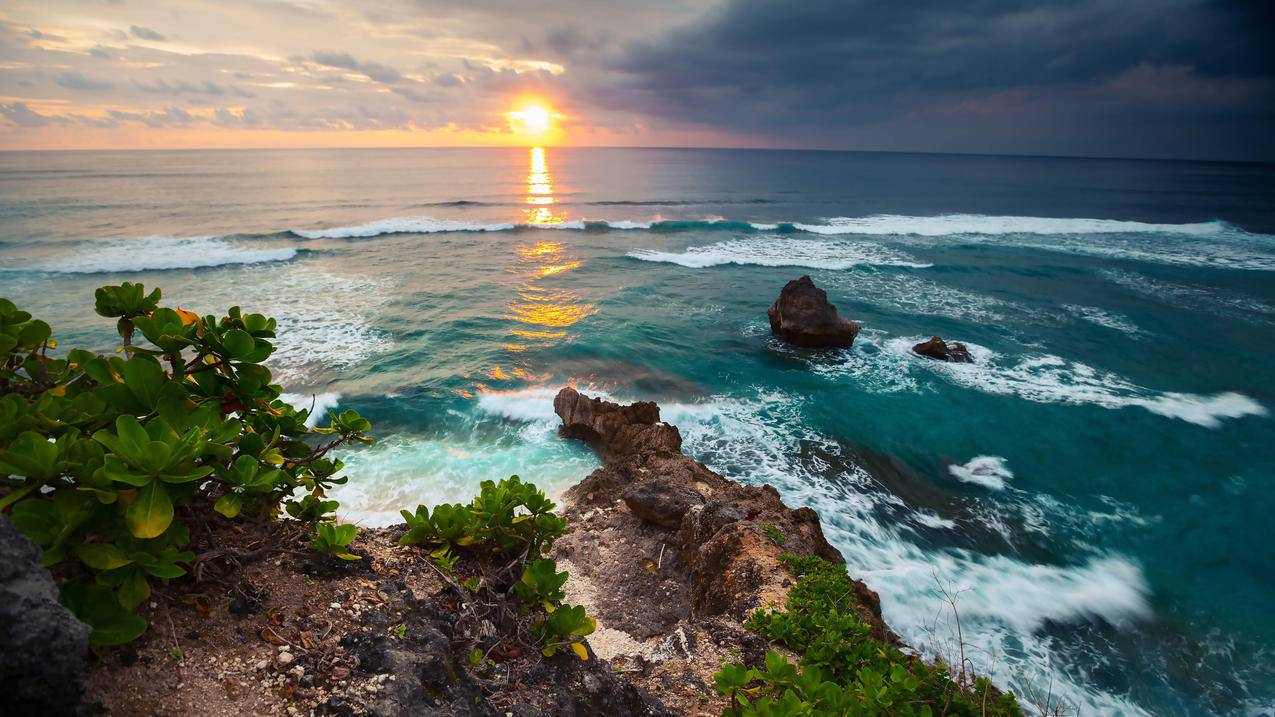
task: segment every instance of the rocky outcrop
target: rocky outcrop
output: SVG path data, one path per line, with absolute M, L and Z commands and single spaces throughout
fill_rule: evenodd
M 946 342 L 941 337 L 935 336 L 929 340 L 913 345 L 913 352 L 922 356 L 933 359 L 957 363 L 973 363 L 974 359 L 964 344 L 959 342 Z
M 600 627 L 589 639 L 592 648 L 673 709 L 686 714 L 701 706 L 701 697 L 713 700 L 712 675 L 725 660 L 759 658 L 765 648 L 740 624 L 755 608 L 784 603 L 792 579 L 779 557 L 784 551 L 815 555 L 840 563 L 843 557 L 825 539 L 817 513 L 807 508 L 789 509 L 772 486 L 746 486 L 730 481 L 680 452 L 681 438 L 676 427 L 660 422 L 658 407 L 648 402 L 625 406 L 586 397 L 567 387 L 554 399 L 564 435 L 585 438 L 597 449 L 605 464 L 566 493 L 564 511 L 574 529 L 555 544 L 554 556 L 571 575 L 566 587 L 569 601 L 586 605 Z M 877 595 L 861 583 L 856 583 L 857 606 L 880 640 L 895 639 L 881 619 Z
M 86 658 L 90 628 L 78 620 L 60 603 L 58 589 L 49 573 L 42 565 L 40 548 L 23 535 L 4 517 L 0 517 L 0 612 L 0 714 L 23 715 L 76 715 L 86 677 Z
M 618 457 L 622 455 L 680 453 L 681 438 L 676 429 L 659 422 L 659 407 L 654 402 L 638 402 L 623 406 L 584 396 L 573 390 L 563 390 L 554 398 L 554 411 L 562 418 L 564 435 L 585 440 L 606 457 Z
M 828 302 L 826 292 L 815 285 L 808 275 L 789 282 L 782 289 L 779 297 L 769 309 L 768 314 L 772 333 L 795 345 L 807 347 L 847 347 L 851 346 L 860 329 L 859 324 L 839 316 L 835 307 Z

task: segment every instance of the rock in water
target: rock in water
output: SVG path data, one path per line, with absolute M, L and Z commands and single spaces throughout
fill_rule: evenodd
M 919 355 L 938 360 L 960 363 L 973 363 L 974 359 L 964 344 L 959 342 L 946 342 L 938 336 L 934 336 L 930 340 L 919 343 L 913 347 L 913 351 Z
M 89 627 L 78 620 L 59 602 L 59 591 L 51 576 L 41 564 L 41 549 L 23 535 L 4 516 L 0 518 L 0 596 L 0 714 L 19 715 L 75 715 L 84 688 Z
M 787 283 L 782 290 L 778 299 L 769 309 L 768 314 L 772 332 L 792 344 L 808 347 L 850 347 L 860 329 L 859 324 L 839 316 L 835 307 L 828 302 L 826 292 L 815 285 L 808 275 Z

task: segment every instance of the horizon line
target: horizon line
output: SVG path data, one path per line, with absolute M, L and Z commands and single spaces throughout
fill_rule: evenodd
M 223 152 L 266 151 L 365 151 L 392 150 L 521 150 L 543 147 L 547 149 L 582 150 L 596 149 L 729 151 L 800 152 L 850 153 L 857 154 L 895 154 L 1040 159 L 1214 163 L 1231 164 L 1275 164 L 1275 159 L 1240 159 L 1126 156 L 1114 155 L 1047 154 L 917 150 L 719 146 L 667 145 L 546 145 L 529 144 L 524 146 L 516 145 L 420 145 L 273 147 L 126 147 L 79 148 L 73 147 L 13 148 L 0 148 L 0 153 L 145 152 Z

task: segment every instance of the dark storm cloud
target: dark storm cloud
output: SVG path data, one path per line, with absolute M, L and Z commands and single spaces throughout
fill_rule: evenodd
M 854 143 L 856 137 L 895 138 L 900 145 L 915 144 L 916 132 L 934 130 L 923 118 L 948 121 L 939 134 L 959 133 L 974 145 L 996 148 L 995 134 L 1012 130 L 1006 151 L 1111 152 L 1111 147 L 1089 147 L 1085 123 L 1102 122 L 1114 148 L 1143 121 L 1190 123 L 1195 136 L 1212 122 L 1218 135 L 1242 127 L 1247 139 L 1264 142 L 1264 153 L 1275 153 L 1275 141 L 1257 136 L 1275 115 L 1275 54 L 1268 33 L 1275 24 L 1275 2 L 1148 2 L 1101 0 L 1025 4 L 980 0 L 958 3 L 934 0 L 901 3 L 764 0 L 729 0 L 715 11 L 654 41 L 631 45 L 611 65 L 627 76 L 627 82 L 603 92 L 607 103 L 654 113 L 674 120 L 779 136 L 819 136 L 826 143 Z M 1035 139 L 1007 123 L 1042 122 Z M 1238 136 L 1212 138 L 1212 144 L 1238 147 Z

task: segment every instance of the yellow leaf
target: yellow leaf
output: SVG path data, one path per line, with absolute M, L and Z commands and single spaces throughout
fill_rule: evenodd
M 56 348 L 58 344 L 56 340 L 50 339 L 46 341 L 48 348 Z
M 181 320 L 183 325 L 191 325 L 199 320 L 198 314 L 178 307 L 175 310 Z
M 585 661 L 589 660 L 587 649 L 583 643 L 579 642 L 573 642 L 571 646 L 572 651 L 578 656 L 580 660 Z
M 66 392 L 66 385 L 60 385 L 48 390 L 46 393 L 55 396 L 64 396 Z
M 141 490 L 137 497 L 128 507 L 125 514 L 125 521 L 134 537 L 145 539 L 157 537 L 167 529 L 173 520 L 173 505 L 165 489 L 160 481 L 154 480 Z

